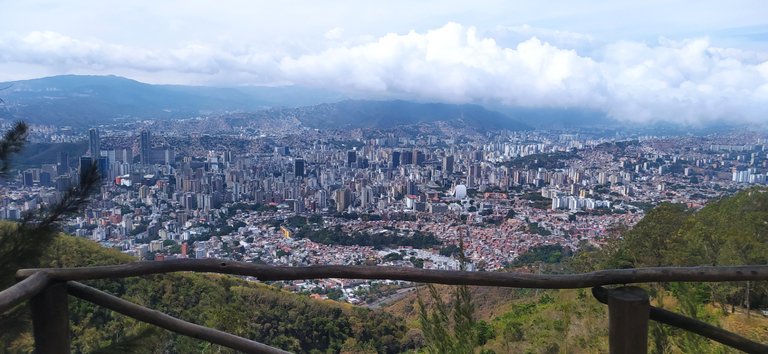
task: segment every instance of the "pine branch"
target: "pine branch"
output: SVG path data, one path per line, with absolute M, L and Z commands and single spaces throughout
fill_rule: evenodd
M 9 285 L 13 280 L 13 273 L 16 269 L 34 265 L 47 249 L 53 239 L 60 230 L 60 222 L 66 217 L 78 212 L 88 203 L 89 197 L 95 189 L 99 186 L 100 180 L 95 162 L 83 173 L 80 185 L 72 188 L 62 196 L 58 202 L 48 207 L 25 213 L 20 223 L 0 229 L 0 288 Z
M 6 176 L 8 171 L 10 168 L 10 159 L 12 155 L 20 152 L 24 145 L 28 134 L 28 126 L 25 122 L 19 121 L 13 124 L 15 125 L 10 130 L 5 133 L 0 143 L 0 177 Z

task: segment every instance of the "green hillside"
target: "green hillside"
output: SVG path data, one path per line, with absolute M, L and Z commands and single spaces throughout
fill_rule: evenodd
M 328 301 L 322 302 L 230 276 L 206 274 L 178 273 L 143 277 L 88 282 L 93 286 L 137 303 L 198 324 L 216 328 L 292 351 L 305 353 L 366 352 L 392 353 L 409 351 L 424 344 L 424 337 L 420 334 L 419 311 L 415 295 L 410 295 L 379 312 Z M 753 188 L 711 203 L 701 210 L 691 210 L 682 205 L 663 204 L 652 210 L 631 230 L 616 229 L 607 246 L 600 249 L 586 249 L 555 264 L 534 263 L 523 266 L 545 272 L 583 272 L 597 269 L 675 265 L 768 264 L 768 192 L 763 188 Z M 471 289 L 478 343 L 476 353 L 599 353 L 607 351 L 607 319 L 605 306 L 593 299 L 588 289 L 566 290 L 543 290 L 478 287 Z M 761 342 L 768 342 L 768 319 L 753 309 L 768 307 L 766 282 L 734 282 L 730 283 L 668 283 L 643 285 L 652 296 L 652 304 L 714 324 Z M 74 352 L 92 353 L 104 348 L 144 353 L 230 352 L 218 346 L 155 329 L 85 302 L 71 299 L 71 316 Z M 123 263 L 134 259 L 84 239 L 61 236 L 55 240 L 42 261 L 43 266 L 66 267 Z M 652 323 L 649 344 L 651 353 L 728 353 L 733 351 L 695 335 Z M 22 334 L 1 346 L 12 352 L 32 350 L 32 341 L 28 321 Z M 447 302 L 451 301 L 452 288 L 445 286 L 439 292 Z M 420 292 L 428 307 L 434 304 L 426 290 Z M 549 258 L 538 255 L 529 257 L 533 262 Z M 135 343 L 140 339 L 138 347 L 126 348 Z
M 215 328 L 295 352 L 305 353 L 366 352 L 396 353 L 406 350 L 405 327 L 400 320 L 391 315 L 328 301 L 317 301 L 264 285 L 249 282 L 230 276 L 184 273 L 122 279 L 118 281 L 104 280 L 88 282 L 88 284 L 128 300 L 191 322 Z M 120 342 L 125 342 L 137 333 L 142 334 L 141 346 L 134 351 L 144 353 L 182 353 L 205 352 L 227 353 L 231 351 L 221 347 L 161 330 L 147 330 L 148 326 L 89 303 L 72 298 L 70 306 L 73 344 L 73 352 L 90 353 Z M 113 264 L 131 262 L 132 258 L 113 250 L 104 249 L 89 240 L 60 235 L 55 241 L 43 262 L 43 266 L 64 267 Z M 29 328 L 26 333 L 4 346 L 12 351 L 30 352 L 33 346 Z
M 764 188 L 753 188 L 716 201 L 697 211 L 675 204 L 663 204 L 652 210 L 631 230 L 617 228 L 606 248 L 584 250 L 556 265 L 537 263 L 521 265 L 546 272 L 573 273 L 612 268 L 663 266 L 768 264 L 768 191 Z M 470 287 L 477 320 L 490 325 L 490 338 L 475 351 L 485 353 L 602 353 L 608 350 L 607 308 L 593 298 L 589 289 L 561 290 L 506 289 L 482 287 Z M 643 285 L 652 297 L 651 304 L 708 322 L 760 342 L 768 342 L 768 318 L 753 309 L 768 308 L 768 282 L 734 282 L 730 283 L 668 283 Z M 649 353 L 733 353 L 738 352 L 701 337 L 652 322 L 650 329 Z M 389 305 L 386 310 L 395 315 L 405 317 L 410 328 L 419 328 L 416 294 Z M 450 301 L 450 289 L 446 286 L 442 292 L 445 301 Z M 547 259 L 538 253 L 521 259 Z M 427 291 L 422 289 L 420 296 L 429 298 Z

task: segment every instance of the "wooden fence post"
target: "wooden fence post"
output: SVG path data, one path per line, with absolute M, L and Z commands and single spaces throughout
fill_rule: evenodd
M 70 352 L 70 342 L 67 287 L 65 282 L 54 282 L 37 295 L 30 300 L 33 323 L 33 329 L 35 344 L 35 354 L 62 354 Z
M 650 309 L 648 294 L 641 287 L 631 287 L 624 287 L 608 290 L 608 297 L 609 323 L 609 345 L 611 354 L 647 354 L 649 313 Z

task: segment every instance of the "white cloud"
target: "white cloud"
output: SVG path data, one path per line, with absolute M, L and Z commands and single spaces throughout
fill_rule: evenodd
M 331 29 L 324 34 L 324 37 L 329 40 L 338 40 L 342 37 L 343 33 L 343 29 L 339 27 L 334 27 L 336 28 Z
M 215 82 L 232 84 L 240 82 L 273 83 L 276 79 L 266 74 L 274 71 L 278 60 L 271 54 L 265 54 L 240 48 L 218 48 L 207 44 L 190 42 L 162 50 L 128 46 L 76 39 L 52 31 L 36 31 L 23 35 L 11 34 L 0 38 L 0 64 L 18 65 L 19 64 L 45 66 L 50 71 L 88 73 L 117 74 L 126 72 L 151 74 L 159 72 L 163 76 L 187 77 L 178 81 L 182 82 L 209 83 Z
M 351 42 L 339 41 L 344 34 L 339 27 L 325 33 L 326 50 L 304 49 L 304 55 L 287 55 L 291 51 L 272 47 L 268 49 L 247 43 L 234 47 L 187 41 L 164 49 L 151 49 L 69 37 L 55 32 L 35 32 L 0 36 L 0 68 L 39 66 L 47 72 L 122 74 L 137 78 L 160 77 L 176 82 L 230 84 L 291 83 L 366 93 L 373 96 L 395 96 L 445 102 L 491 102 L 534 107 L 577 107 L 601 110 L 618 119 L 637 122 L 668 121 L 692 123 L 721 120 L 765 121 L 768 104 L 768 54 L 733 48 L 715 48 L 706 37 L 677 41 L 662 38 L 654 45 L 631 41 L 600 43 L 590 36 L 572 32 L 555 31 L 525 26 L 497 28 L 496 32 L 484 32 L 454 22 L 433 30 L 400 34 L 391 33 L 377 38 L 357 39 Z M 512 42 L 500 39 L 501 32 L 522 37 Z
M 601 110 L 618 119 L 630 121 L 669 121 L 691 123 L 725 120 L 765 121 L 768 105 L 764 54 L 712 47 L 707 38 L 678 41 L 663 39 L 653 46 L 638 42 L 618 42 L 604 45 L 592 56 L 580 55 L 575 49 L 564 49 L 532 36 L 513 47 L 502 46 L 492 38 L 478 36 L 476 28 L 451 23 L 443 27 L 423 33 L 389 34 L 374 42 L 356 46 L 334 48 L 315 54 L 283 59 L 280 66 L 284 76 L 291 81 L 305 84 L 322 85 L 379 93 L 388 92 L 430 100 L 457 102 L 499 101 L 510 105 L 580 107 Z M 577 42 L 591 42 L 591 38 L 572 33 L 550 32 L 523 27 L 523 29 Z
M 533 37 L 539 38 L 541 40 L 563 49 L 587 50 L 591 49 L 599 43 L 593 36 L 587 34 L 569 31 L 556 30 L 536 27 L 525 24 L 517 26 L 497 26 L 487 32 L 487 36 L 493 38 L 502 45 L 513 46 L 525 41 Z

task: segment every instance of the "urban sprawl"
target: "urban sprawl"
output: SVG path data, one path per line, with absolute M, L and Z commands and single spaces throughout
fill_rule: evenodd
M 600 246 L 617 226 L 636 224 L 648 208 L 664 201 L 685 203 L 694 209 L 727 192 L 753 184 L 766 184 L 767 163 L 764 137 L 748 133 L 725 133 L 699 137 L 660 137 L 586 131 L 541 131 L 478 133 L 474 131 L 422 129 L 400 130 L 322 130 L 294 127 L 222 129 L 189 132 L 177 125 L 145 122 L 128 126 L 103 126 L 84 131 L 46 126 L 32 126 L 31 143 L 81 143 L 83 155 L 59 150 L 57 160 L 19 167 L 17 174 L 3 182 L 3 202 L 0 217 L 13 220 L 59 198 L 79 181 L 82 171 L 95 163 L 104 183 L 83 213 L 67 221 L 66 231 L 139 258 L 159 261 L 177 258 L 219 258 L 276 265 L 342 264 L 347 265 L 388 265 L 437 269 L 459 269 L 458 244 L 462 244 L 469 270 L 496 270 L 507 266 L 531 248 L 557 245 L 571 252 L 587 246 Z M 289 289 L 326 295 L 356 303 L 366 300 L 365 290 L 383 285 L 376 281 L 331 280 L 284 282 Z

